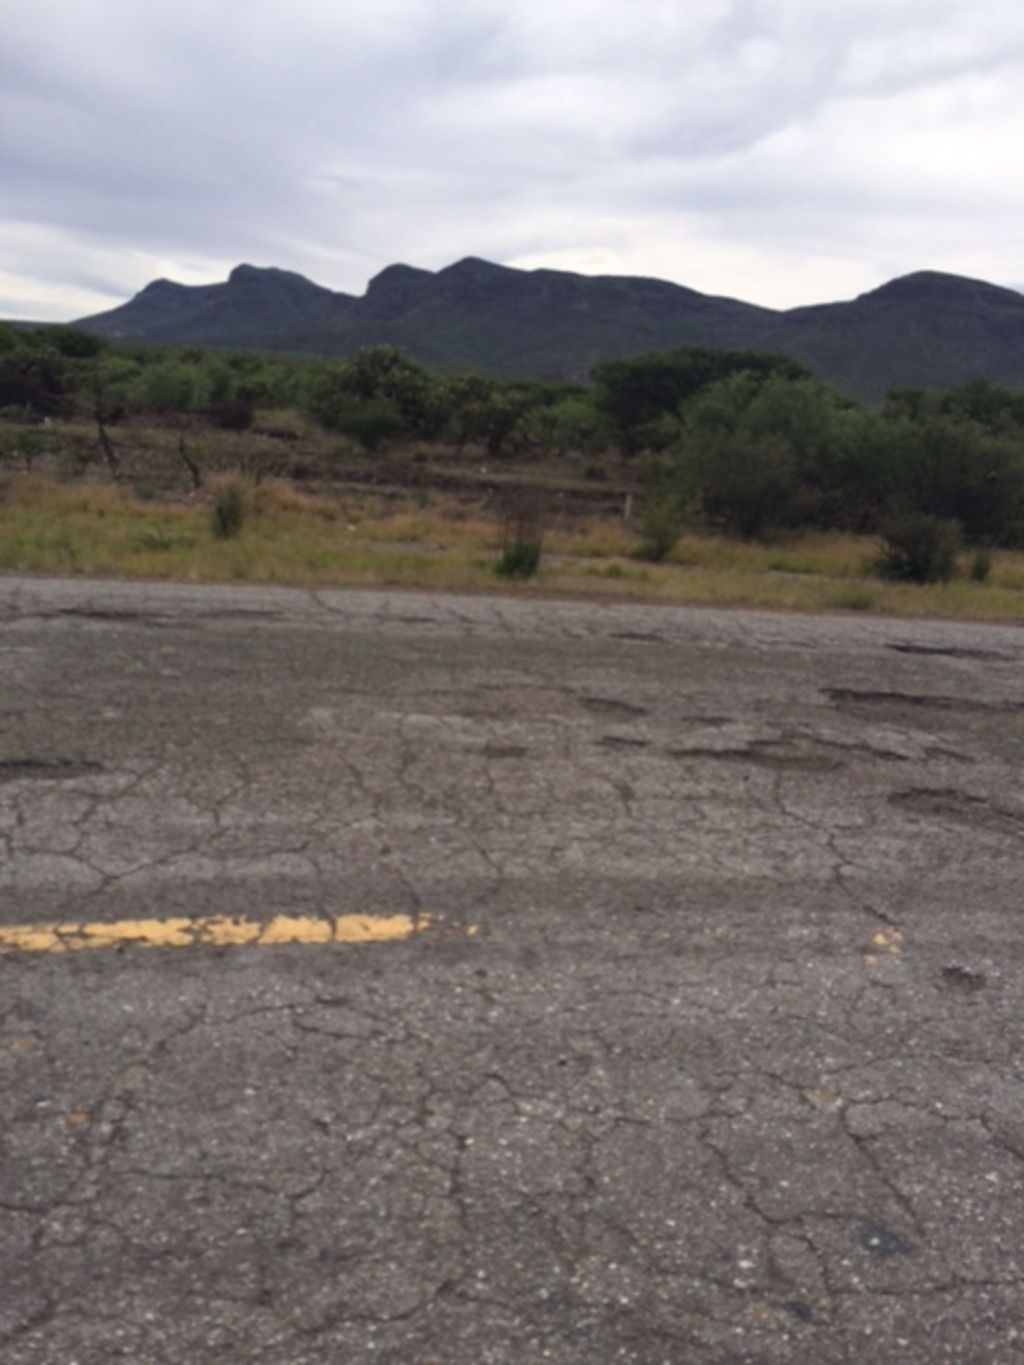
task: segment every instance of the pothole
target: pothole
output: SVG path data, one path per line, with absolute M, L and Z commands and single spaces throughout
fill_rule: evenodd
M 216 620 L 217 613 L 207 613 L 186 617 L 164 612 L 129 609 L 74 607 L 61 609 L 52 616 L 99 624 L 128 625 L 144 629 L 165 630 L 197 623 L 201 625 L 209 621 Z
M 835 746 L 813 741 L 766 740 L 753 742 L 747 745 L 730 747 L 688 746 L 672 748 L 668 752 L 671 757 L 682 759 L 705 760 L 748 764 L 773 770 L 824 773 L 835 771 L 846 765 Z
M 618 699 L 593 696 L 585 696 L 580 698 L 580 703 L 589 710 L 597 714 L 608 715 L 638 717 L 646 715 L 648 711 L 645 707 Z
M 1024 714 L 1024 702 L 990 702 L 939 695 L 841 688 L 827 688 L 824 693 L 839 709 L 849 711 L 856 715 L 866 712 L 875 719 L 894 712 L 919 711 L 932 711 L 1014 716 Z
M 943 819 L 1000 834 L 1019 836 L 1024 829 L 1024 815 L 998 808 L 982 797 L 973 796 L 957 789 L 944 788 L 938 789 L 914 788 L 893 793 L 887 798 L 890 805 L 924 816 Z
M 0 782 L 12 782 L 26 780 L 49 781 L 62 781 L 94 775 L 103 771 L 102 765 L 94 762 L 78 760 L 45 760 L 28 758 L 0 760 Z
M 279 613 L 270 610 L 238 608 L 226 608 L 203 612 L 196 617 L 200 622 L 227 623 L 255 621 L 275 620 L 279 618 Z
M 649 746 L 650 741 L 644 737 L 624 736 L 608 734 L 600 737 L 597 742 L 600 747 L 610 749 L 644 748 Z
M 889 650 L 903 654 L 952 658 L 957 659 L 1004 660 L 1013 657 L 1000 651 L 977 648 L 950 646 L 932 646 L 908 642 L 892 642 L 884 646 Z
M 988 983 L 987 976 L 983 973 L 955 964 L 944 967 L 941 972 L 941 979 L 944 985 L 951 989 L 965 993 L 975 993 L 985 988 Z
M 68 617 L 105 622 L 117 622 L 124 621 L 153 623 L 151 614 L 131 609 L 74 607 L 60 609 L 54 614 L 61 617 Z
M 420 715 L 474 721 L 506 723 L 513 720 L 567 719 L 574 714 L 576 698 L 569 691 L 555 688 L 484 684 L 472 690 L 433 690 L 412 694 L 404 710 Z

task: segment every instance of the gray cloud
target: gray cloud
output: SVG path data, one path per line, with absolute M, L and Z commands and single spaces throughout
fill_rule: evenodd
M 518 264 L 663 275 L 700 289 L 782 306 L 849 294 L 899 272 L 929 265 L 1002 281 L 1020 278 L 1019 225 L 1024 207 L 1024 14 L 1014 0 L 993 0 L 983 8 L 963 0 L 867 0 L 823 6 L 819 0 L 526 0 L 377 0 L 371 12 L 323 0 L 182 0 L 160 7 L 124 0 L 8 0 L 0 67 L 0 314 L 60 317 L 111 305 L 160 273 L 191 281 L 219 278 L 241 258 L 298 269 L 333 287 L 361 291 L 370 275 L 395 259 L 436 268 L 468 252 Z

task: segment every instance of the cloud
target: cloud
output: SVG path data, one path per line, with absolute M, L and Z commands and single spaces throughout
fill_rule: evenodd
M 161 273 L 185 280 L 219 279 L 240 259 L 298 269 L 334 287 L 360 292 L 371 274 L 395 259 L 436 268 L 468 253 L 516 263 L 665 275 L 697 288 L 781 306 L 841 295 L 925 265 L 1006 281 L 1020 274 L 1014 231 L 1024 209 L 1024 14 L 1014 0 L 866 0 L 822 6 L 819 0 L 559 0 L 377 0 L 372 10 L 321 0 L 177 0 L 173 6 L 143 6 L 132 0 L 8 0 L 0 60 L 1 314 L 65 316 L 111 305 Z

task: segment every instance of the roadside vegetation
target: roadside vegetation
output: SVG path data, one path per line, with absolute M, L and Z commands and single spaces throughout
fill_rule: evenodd
M 784 357 L 693 349 L 600 364 L 587 385 L 553 385 L 429 371 L 388 346 L 375 346 L 345 361 L 109 343 L 67 327 L 17 330 L 0 325 L 0 570 L 297 583 L 391 584 L 603 594 L 661 600 L 1024 619 L 1024 396 L 979 379 L 944 392 L 894 390 L 878 408 L 851 402 Z

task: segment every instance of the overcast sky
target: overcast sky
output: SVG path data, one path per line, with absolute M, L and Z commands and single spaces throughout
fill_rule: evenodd
M 295 269 L 332 288 L 362 293 L 369 278 L 395 260 L 434 269 L 470 254 L 513 265 L 654 276 L 776 307 L 849 297 L 915 268 L 936 268 L 1021 287 L 1024 277 L 1024 3 L 1005 0 L 366 0 L 3 0 L 0 46 L 0 316 L 67 318 L 113 306 L 159 275 L 195 284 L 220 279 L 239 261 Z

